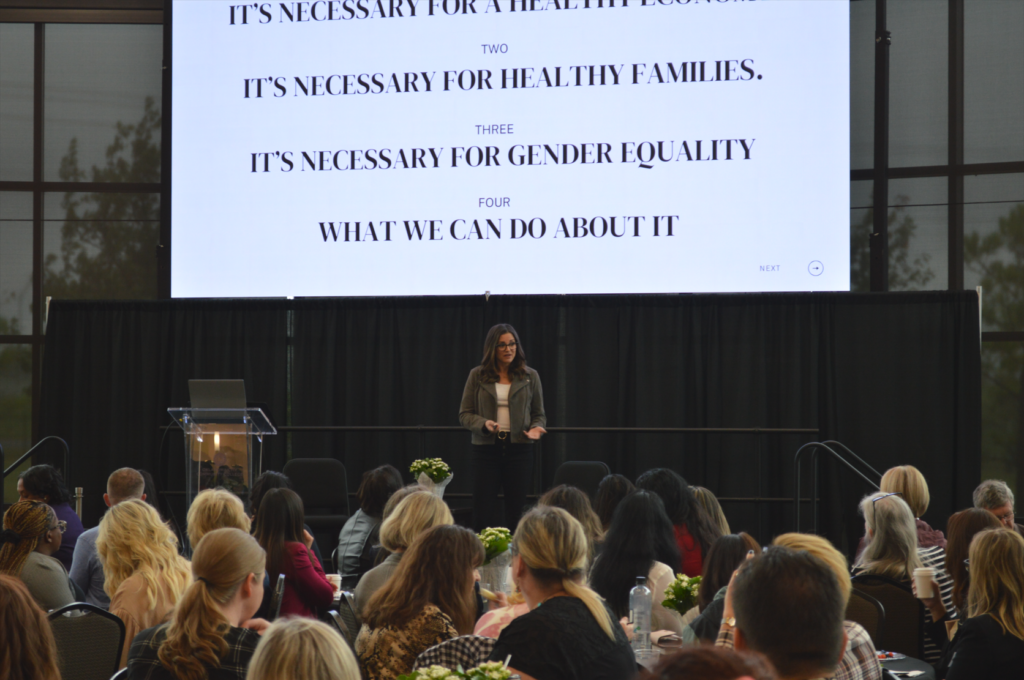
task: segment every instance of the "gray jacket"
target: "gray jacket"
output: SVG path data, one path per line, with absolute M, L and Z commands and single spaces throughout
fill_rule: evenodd
M 538 374 L 534 369 L 526 367 L 526 378 L 514 379 L 509 391 L 510 433 L 512 443 L 534 443 L 523 432 L 537 426 L 544 427 L 546 423 L 541 382 Z M 495 383 L 484 383 L 480 381 L 481 367 L 477 366 L 470 372 L 464 389 L 459 416 L 461 425 L 471 431 L 473 444 L 495 444 L 496 435 L 487 431 L 485 425 L 487 420 L 497 421 L 497 396 Z

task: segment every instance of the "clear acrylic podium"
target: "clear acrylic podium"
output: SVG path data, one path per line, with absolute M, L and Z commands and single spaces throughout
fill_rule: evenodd
M 252 482 L 261 473 L 263 436 L 278 433 L 260 408 L 168 408 L 168 412 L 185 433 L 186 483 L 186 508 L 190 507 L 197 494 L 204 489 L 222 487 L 238 495 L 248 508 L 249 494 Z

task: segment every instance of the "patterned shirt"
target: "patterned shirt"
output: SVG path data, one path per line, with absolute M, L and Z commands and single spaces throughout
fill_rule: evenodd
M 176 680 L 176 676 L 163 666 L 158 657 L 159 648 L 166 638 L 169 623 L 144 630 L 134 637 L 129 653 L 127 680 Z M 207 669 L 208 680 L 244 680 L 250 662 L 260 638 L 255 631 L 231 626 L 224 638 L 228 646 L 228 652 L 221 660 L 220 667 Z
M 477 635 L 465 635 L 448 640 L 430 648 L 418 656 L 413 670 L 425 669 L 434 666 L 439 666 L 449 669 L 455 669 L 461 665 L 466 671 L 486 662 L 496 643 L 494 638 Z
M 394 680 L 399 675 L 410 673 L 418 656 L 429 648 L 459 635 L 451 619 L 434 605 L 428 604 L 422 611 L 403 627 L 383 626 L 371 629 L 367 624 L 363 625 L 356 640 L 355 649 L 364 680 Z

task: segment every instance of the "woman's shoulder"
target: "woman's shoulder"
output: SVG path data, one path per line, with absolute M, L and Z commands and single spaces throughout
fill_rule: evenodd
M 673 575 L 673 570 L 666 564 L 656 560 L 652 564 L 648 575 L 649 580 L 657 580 L 669 575 Z
M 941 547 L 936 545 L 929 547 L 918 547 L 918 556 L 922 562 L 926 567 L 939 568 L 943 567 L 945 556 L 945 550 Z

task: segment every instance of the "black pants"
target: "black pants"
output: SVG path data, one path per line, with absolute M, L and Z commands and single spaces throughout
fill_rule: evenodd
M 502 526 L 510 529 L 513 533 L 524 510 L 533 474 L 534 458 L 533 444 L 511 444 L 506 440 L 499 440 L 495 445 L 472 445 L 472 454 L 474 478 L 473 487 L 474 526 L 479 532 L 485 528 Z M 499 503 L 498 493 L 504 491 L 504 514 Z

